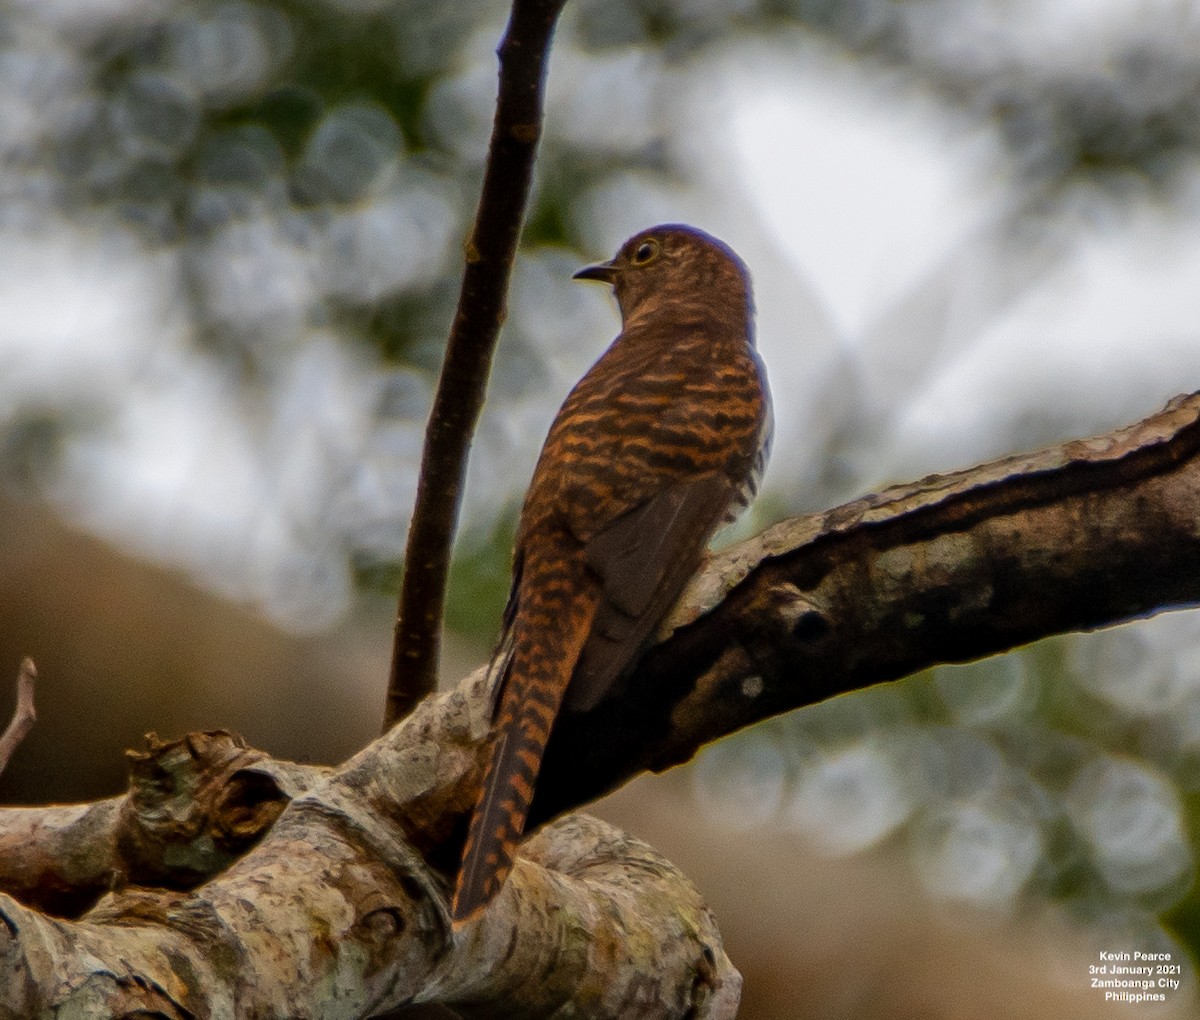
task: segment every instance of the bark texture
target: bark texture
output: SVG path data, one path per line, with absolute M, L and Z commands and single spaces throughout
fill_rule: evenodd
M 408 720 L 342 767 L 294 796 L 257 848 L 228 867 L 213 853 L 190 859 L 186 875 L 207 863 L 219 873 L 191 892 L 130 887 L 109 893 L 78 920 L 59 919 L 0 895 L 0 1017 L 368 1017 L 411 1003 L 437 1001 L 478 1016 L 733 1017 L 741 981 L 722 949 L 714 920 L 690 882 L 652 849 L 587 816 L 571 816 L 530 839 L 496 906 L 457 938 L 451 936 L 446 907 L 447 877 L 433 865 L 445 823 L 466 813 L 477 778 L 489 699 L 481 670 L 453 692 L 425 702 Z M 121 830 L 120 814 L 140 809 L 133 796 L 84 808 L 47 810 L 47 817 L 89 828 L 76 833 L 101 859 Z M 164 874 L 187 846 L 196 849 L 195 826 L 186 826 L 194 838 L 180 842 L 148 838 L 139 849 L 145 859 L 159 853 Z M 194 786 L 231 791 L 240 785 L 218 754 Z M 4 825 L 28 824 L 28 812 L 8 813 Z M 185 741 L 172 746 L 168 758 L 190 757 Z M 161 803 L 139 805 L 158 816 Z

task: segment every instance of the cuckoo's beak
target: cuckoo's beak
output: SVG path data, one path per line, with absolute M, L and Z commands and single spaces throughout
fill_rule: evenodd
M 611 284 L 615 283 L 618 272 L 617 268 L 611 261 L 582 268 L 573 275 L 573 279 L 586 280 L 594 280 Z

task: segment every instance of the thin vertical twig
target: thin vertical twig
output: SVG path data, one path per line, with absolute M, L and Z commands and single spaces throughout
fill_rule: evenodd
M 37 671 L 33 661 L 28 657 L 24 657 L 17 676 L 17 697 L 13 715 L 8 726 L 0 737 L 0 775 L 5 770 L 12 756 L 36 722 L 36 713 L 34 696 Z
M 504 315 L 506 294 L 523 218 L 542 121 L 546 65 L 552 33 L 565 0 L 514 0 L 510 21 L 498 50 L 500 70 L 497 104 L 481 195 L 472 233 L 465 247 L 465 265 L 460 294 L 426 431 L 418 489 L 406 547 L 385 710 L 385 730 L 405 716 L 437 683 L 441 626 L 452 541 L 456 528 L 469 445 L 481 410 L 495 344 Z

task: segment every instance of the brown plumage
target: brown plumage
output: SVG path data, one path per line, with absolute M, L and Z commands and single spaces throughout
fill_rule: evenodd
M 754 349 L 749 273 L 725 244 L 689 226 L 665 225 L 642 232 L 625 243 L 612 261 L 580 271 L 576 277 L 611 283 L 622 314 L 622 332 L 567 397 L 548 434 L 520 517 L 514 559 L 514 577 L 495 666 L 499 674 L 491 756 L 469 832 L 451 912 L 456 923 L 470 918 L 488 904 L 507 878 L 533 795 L 543 751 L 559 708 L 588 709 L 604 697 L 638 657 L 702 559 L 711 535 L 752 500 L 767 454 L 771 417 L 765 375 Z

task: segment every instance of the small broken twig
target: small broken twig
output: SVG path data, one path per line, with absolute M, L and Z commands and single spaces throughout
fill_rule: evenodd
M 0 739 L 0 775 L 4 771 L 12 756 L 36 722 L 36 712 L 34 700 L 34 693 L 37 671 L 34 663 L 28 656 L 22 660 L 17 679 L 17 699 L 12 719 Z

